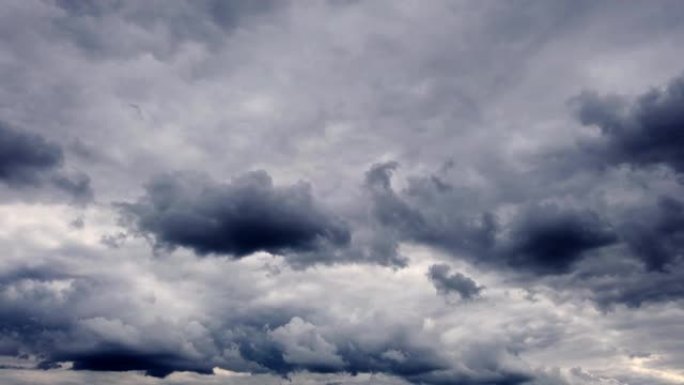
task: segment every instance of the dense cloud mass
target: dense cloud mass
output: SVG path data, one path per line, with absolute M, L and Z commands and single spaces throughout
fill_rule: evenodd
M 684 383 L 684 152 L 684 82 L 680 48 L 684 35 L 684 3 L 667 0 L 619 3 L 568 0 L 515 2 L 442 0 L 314 1 L 183 0 L 109 1 L 6 0 L 0 10 L 0 376 L 2 385 L 140 384 L 145 385 L 347 385 L 671 385 Z
M 447 295 L 452 292 L 458 293 L 461 298 L 467 300 L 471 299 L 479 295 L 482 289 L 477 283 L 470 278 L 462 274 L 457 272 L 450 274 L 450 267 L 445 264 L 436 264 L 431 266 L 428 272 L 428 277 L 433 283 L 438 293 L 443 295 Z
M 684 109 L 684 78 L 678 77 L 661 89 L 655 89 L 641 95 L 632 102 L 620 96 L 600 96 L 594 93 L 583 93 L 574 100 L 578 107 L 578 115 L 582 124 L 599 126 L 603 141 L 591 146 L 587 150 L 593 152 L 610 164 L 626 163 L 641 166 L 659 164 L 664 164 L 679 172 L 684 172 Z
M 38 134 L 20 131 L 0 121 L 0 181 L 12 187 L 37 186 L 48 183 L 67 193 L 78 201 L 87 201 L 93 198 L 88 175 L 82 174 L 70 175 L 63 173 L 61 169 L 64 161 L 64 156 L 61 147 L 54 143 L 49 142 Z
M 512 266 L 529 269 L 544 273 L 558 273 L 567 272 L 573 263 L 577 261 L 586 252 L 606 246 L 616 241 L 616 237 L 610 229 L 592 212 L 561 211 L 558 207 L 552 206 L 530 207 L 517 218 L 512 226 L 509 244 L 505 253 L 509 258 L 508 263 Z
M 504 226 L 499 224 L 496 216 L 489 211 L 469 212 L 469 208 L 453 204 L 469 198 L 467 194 L 445 184 L 435 177 L 413 179 L 403 197 L 394 192 L 391 186 L 390 173 L 398 164 L 390 163 L 373 166 L 367 174 L 367 183 L 373 192 L 375 215 L 380 223 L 397 230 L 401 236 L 410 240 L 437 246 L 472 259 L 477 263 L 490 263 L 503 265 L 516 269 L 527 270 L 540 274 L 553 274 L 567 272 L 573 263 L 580 259 L 586 252 L 609 245 L 617 241 L 616 234 L 595 213 L 585 210 L 562 209 L 553 204 L 535 205 L 520 208 L 512 221 Z
M 464 252 L 474 255 L 485 256 L 494 245 L 494 236 L 496 232 L 496 225 L 493 215 L 485 211 L 473 213 L 471 209 L 462 205 L 469 197 L 468 192 L 455 189 L 436 177 L 418 178 L 411 180 L 404 196 L 394 191 L 391 182 L 392 172 L 400 165 L 394 162 L 373 165 L 366 175 L 366 186 L 371 192 L 374 216 L 380 224 L 397 232 L 400 237 L 445 248 L 454 252 Z
M 274 187 L 269 175 L 262 171 L 250 173 L 235 179 L 229 184 L 219 184 L 197 175 L 170 175 L 157 178 L 147 185 L 146 194 L 137 204 L 123 204 L 123 212 L 130 217 L 138 231 L 153 236 L 157 246 L 166 247 L 184 246 L 192 249 L 199 254 L 224 254 L 240 257 L 259 251 L 264 251 L 275 254 L 293 252 L 312 252 L 330 245 L 343 248 L 349 241 L 350 235 L 345 224 L 317 207 L 313 200 L 309 186 L 300 184 L 289 187 Z
M 678 264 L 682 259 L 684 255 L 684 203 L 674 198 L 665 196 L 659 199 L 655 208 L 650 210 L 638 210 L 630 215 L 623 225 L 626 241 L 635 253 L 640 256 L 649 270 L 669 270 L 673 264 Z
M 41 173 L 47 172 L 59 167 L 63 161 L 63 154 L 60 148 L 56 145 L 48 142 L 38 135 L 17 131 L 3 124 L 0 127 L 0 179 L 8 183 L 14 183 L 19 184 L 36 182 Z

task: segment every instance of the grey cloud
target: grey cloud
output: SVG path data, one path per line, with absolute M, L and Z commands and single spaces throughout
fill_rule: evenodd
M 61 147 L 57 144 L 49 141 L 37 134 L 19 130 L 0 121 L 0 181 L 9 186 L 18 188 L 29 187 L 40 187 L 46 185 L 52 186 L 68 194 L 77 202 L 90 202 L 93 198 L 93 192 L 90 186 L 90 179 L 86 174 L 75 172 L 65 172 L 64 167 L 64 155 Z
M 675 264 L 684 258 L 684 202 L 665 195 L 659 199 L 655 208 L 643 208 L 632 210 L 621 226 L 623 237 L 634 253 L 641 258 L 649 270 L 669 270 L 671 264 Z
M 408 188 L 399 195 L 391 187 L 391 172 L 398 165 L 391 163 L 373 166 L 367 174 L 367 183 L 373 192 L 375 217 L 384 225 L 397 231 L 402 239 L 439 247 L 477 263 L 503 266 L 539 274 L 555 274 L 568 272 L 572 264 L 584 256 L 586 252 L 615 243 L 618 239 L 610 226 L 595 213 L 588 210 L 565 209 L 552 204 L 538 205 L 531 204 L 521 207 L 512 220 L 504 226 L 500 224 L 495 215 L 487 211 L 478 212 L 477 206 L 472 204 L 478 200 L 471 192 L 453 187 L 434 176 L 410 178 Z
M 489 213 L 474 212 L 467 206 L 468 192 L 464 194 L 443 182 L 438 177 L 412 178 L 405 192 L 399 193 L 395 192 L 391 184 L 391 174 L 398 166 L 397 162 L 374 164 L 366 174 L 366 186 L 371 192 L 374 216 L 382 225 L 395 230 L 401 239 L 430 244 L 453 251 L 473 254 L 484 254 L 493 246 L 496 227 L 495 218 Z
M 300 369 L 325 372 L 331 369 L 353 373 L 385 373 L 403 378 L 411 383 L 431 385 L 452 384 L 483 384 L 492 383 L 521 384 L 532 378 L 532 373 L 525 369 L 509 367 L 503 362 L 503 356 L 510 355 L 498 346 L 492 346 L 485 344 L 469 347 L 459 358 L 459 363 L 455 364 L 435 346 L 426 341 L 417 341 L 412 334 L 417 332 L 408 327 L 394 326 L 382 332 L 376 331 L 369 325 L 340 325 L 339 331 L 330 331 L 320 335 L 309 332 L 309 337 L 298 344 L 300 354 L 307 351 L 306 359 L 311 360 L 310 347 L 317 346 L 319 350 L 324 349 L 318 359 L 328 356 L 324 366 L 317 359 L 305 366 L 297 365 Z M 299 329 L 306 329 L 307 323 L 293 319 L 288 326 L 299 325 Z M 366 333 L 371 332 L 374 336 L 361 337 Z M 310 332 L 313 326 L 308 324 Z M 331 345 L 326 346 L 325 341 Z
M 532 276 L 541 279 L 562 290 L 588 289 L 588 295 L 599 307 L 607 308 L 616 304 L 623 304 L 634 307 L 647 303 L 679 301 L 682 297 L 681 285 L 676 284 L 682 269 L 682 202 L 670 197 L 661 197 L 654 206 L 643 202 L 628 209 L 601 212 L 591 209 L 552 203 L 532 203 L 518 204 L 505 221 L 479 208 L 478 199 L 465 190 L 455 187 L 435 176 L 421 177 L 409 177 L 407 187 L 398 193 L 392 188 L 391 175 L 399 164 L 387 163 L 373 166 L 366 174 L 366 185 L 371 192 L 375 219 L 395 235 L 394 242 L 409 241 L 436 247 L 447 251 L 455 258 L 464 259 L 482 268 L 521 273 L 525 285 Z M 441 267 L 430 275 L 438 290 L 447 291 L 448 275 Z M 478 287 L 459 277 L 454 277 L 453 286 Z M 617 265 L 600 266 L 606 258 L 621 262 Z M 632 266 L 620 274 L 618 266 Z M 642 261 L 643 266 L 633 265 Z
M 431 266 L 427 274 L 428 277 L 432 282 L 439 294 L 443 295 L 447 295 L 453 292 L 457 293 L 463 300 L 469 300 L 478 296 L 482 290 L 482 287 L 477 284 L 474 280 L 458 272 L 450 273 L 450 267 L 445 264 L 436 264 Z
M 315 202 L 308 185 L 301 184 L 285 187 L 275 187 L 269 175 L 262 171 L 247 174 L 237 178 L 228 184 L 221 184 L 197 175 L 167 175 L 154 180 L 146 187 L 146 195 L 136 203 L 122 204 L 122 211 L 136 231 L 153 237 L 157 247 L 188 247 L 200 255 L 219 254 L 240 258 L 258 251 L 288 254 L 297 259 L 297 253 L 325 253 L 327 247 L 345 247 L 350 241 L 350 232 L 345 223 L 326 212 Z
M 563 273 L 569 271 L 573 263 L 580 259 L 585 253 L 617 242 L 617 237 L 609 225 L 600 219 L 597 214 L 589 211 L 564 210 L 554 205 L 534 205 L 518 215 L 511 226 L 509 239 L 503 247 L 503 254 L 509 265 L 517 268 L 526 269 L 541 273 Z
M 6 183 L 19 185 L 26 184 L 37 184 L 43 175 L 56 170 L 62 166 L 63 160 L 63 154 L 61 148 L 57 145 L 47 141 L 39 135 L 16 130 L 3 123 L 0 123 L 0 179 Z
M 293 383 L 478 384 L 652 383 L 654 376 L 630 377 L 637 367 L 675 371 L 683 350 L 675 341 L 682 309 L 682 161 L 677 123 L 682 79 L 634 99 L 626 96 L 678 73 L 683 5 L 667 0 L 616 5 L 593 1 L 465 2 L 446 0 L 292 2 L 288 1 L 76 1 L 8 0 L 0 10 L 0 108 L 3 118 L 43 138 L 30 141 L 29 150 L 58 148 L 53 159 L 29 160 L 24 171 L 2 178 L 0 214 L 0 351 L 53 369 L 66 359 L 77 369 L 0 373 L 24 383 L 275 384 L 289 377 Z M 433 292 L 441 284 L 444 291 L 472 293 L 485 284 L 488 295 L 455 311 Z M 175 373 L 160 380 L 120 371 L 136 370 L 160 377 L 181 369 L 205 373 L 215 366 L 256 375 L 244 378 Z M 60 204 L 65 194 L 87 202 L 92 182 L 103 205 L 91 205 L 82 213 Z M 425 267 L 444 262 L 473 272 L 478 282 L 450 270 L 426 280 Z M 627 353 L 645 344 L 656 361 L 630 362 Z M 170 170 L 198 170 L 209 176 L 175 175 L 144 181 Z M 588 365 L 597 377 L 568 376 L 567 368 Z M 564 100 L 592 88 L 574 101 L 580 119 L 570 116 Z M 613 320 L 632 318 L 633 325 L 614 334 Z M 145 240 L 142 235 L 169 255 L 156 259 Z M 58 224 L 82 215 L 82 229 Z M 264 168 L 278 184 L 264 175 L 243 173 Z M 223 258 L 198 258 L 194 255 L 227 255 Z M 3 198 L 20 195 L 21 204 Z M 398 160 L 372 167 L 380 159 Z M 128 202 L 111 210 L 110 202 Z M 311 188 L 290 181 L 307 180 Z
M 54 186 L 70 195 L 74 198 L 75 202 L 84 203 L 91 202 L 94 198 L 94 193 L 90 183 L 91 181 L 90 177 L 86 174 L 82 173 L 61 173 L 61 175 L 56 175 L 51 178 L 51 181 Z
M 279 327 L 270 332 L 270 336 L 283 348 L 283 360 L 289 364 L 298 365 L 311 368 L 316 368 L 321 371 L 339 371 L 345 363 L 337 353 L 337 348 L 332 344 L 324 339 L 315 329 L 315 325 L 305 322 L 301 318 L 295 317 L 287 324 Z
M 669 302 L 681 302 L 684 297 L 684 285 L 682 281 L 684 277 L 684 266 L 678 265 L 676 272 L 667 273 L 654 271 L 650 272 L 630 271 L 623 275 L 610 274 L 584 279 L 577 285 L 581 287 L 589 287 L 594 294 L 594 299 L 602 308 L 607 309 L 620 304 L 635 308 L 648 303 Z
M 139 298 L 131 298 L 124 293 L 125 283 L 114 275 L 102 275 L 96 278 L 65 272 L 55 267 L 25 268 L 9 272 L 0 279 L 0 314 L 3 319 L 2 329 L 5 345 L 10 348 L 2 353 L 22 357 L 35 357 L 36 368 L 47 369 L 59 367 L 61 362 L 71 362 L 74 370 L 103 371 L 142 371 L 150 376 L 164 377 L 175 371 L 191 371 L 210 374 L 217 360 L 209 354 L 220 355 L 211 346 L 211 340 L 205 342 L 201 324 L 186 325 L 185 336 L 176 334 L 169 323 L 159 319 L 150 329 L 137 315 L 121 313 L 125 309 L 135 308 L 139 316 L 151 304 Z M 193 343 L 200 342 L 207 345 L 192 347 Z M 234 325 L 236 331 L 241 326 Z M 261 320 L 265 322 L 272 317 Z
M 65 273 L 55 268 L 42 267 L 12 272 L 3 277 L 0 283 L 0 312 L 4 320 L 3 333 L 10 341 L 4 341 L 4 355 L 28 356 L 35 355 L 39 369 L 54 369 L 64 362 L 73 362 L 72 371 L 141 371 L 153 377 L 164 377 L 175 371 L 210 373 L 213 367 L 257 373 L 271 373 L 287 377 L 301 372 L 318 373 L 381 373 L 397 377 L 416 384 L 485 384 L 489 383 L 522 384 L 534 375 L 527 370 L 500 362 L 513 360 L 513 356 L 500 346 L 486 344 L 469 346 L 460 356 L 456 365 L 446 354 L 438 341 L 415 325 L 401 321 L 385 323 L 381 329 L 374 323 L 359 323 L 336 319 L 315 323 L 306 320 L 326 313 L 322 309 L 306 306 L 301 310 L 279 306 L 267 306 L 240 301 L 228 305 L 216 304 L 219 317 L 202 322 L 193 321 L 179 325 L 161 318 L 149 324 L 141 312 L 153 304 L 120 294 L 127 285 L 123 276 L 109 275 L 90 277 Z M 218 299 L 224 295 L 216 292 Z
M 138 350 L 132 350 L 126 347 L 105 345 L 82 352 L 73 352 L 54 355 L 51 359 L 57 361 L 73 362 L 73 370 L 108 371 L 144 371 L 146 375 L 157 377 L 164 377 L 175 371 L 189 371 L 207 374 L 212 373 L 212 366 L 208 363 L 190 360 L 179 355 L 175 352 L 146 352 L 142 349 Z M 41 364 L 51 366 L 50 362 L 46 361 Z
M 582 124 L 599 126 L 603 142 L 586 144 L 586 150 L 590 156 L 603 157 L 598 160 L 611 164 L 619 164 L 624 163 L 636 166 L 644 166 L 662 164 L 669 166 L 678 172 L 684 172 L 684 111 L 681 107 L 684 103 L 684 78 L 675 78 L 663 88 L 654 89 L 638 97 L 634 101 L 618 96 L 601 96 L 595 93 L 586 92 L 573 99 L 573 103 L 577 106 L 579 118 Z
M 142 3 L 126 1 L 60 1 L 54 3 L 63 13 L 51 21 L 57 36 L 65 38 L 87 55 L 96 59 L 130 58 L 152 52 L 158 58 L 168 58 L 173 56 L 184 43 L 190 42 L 202 44 L 215 49 L 226 41 L 226 34 L 242 26 L 257 24 L 260 16 L 267 16 L 269 12 L 284 6 L 285 2 L 267 0 L 254 2 L 247 2 L 236 0 L 210 0 L 188 1 L 182 0 L 171 4 L 161 1 L 150 1 Z M 123 29 L 119 27 L 121 22 L 128 23 L 129 28 Z M 166 42 L 166 36 L 173 38 Z

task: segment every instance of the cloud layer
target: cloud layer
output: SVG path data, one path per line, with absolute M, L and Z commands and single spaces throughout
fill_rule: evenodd
M 329 246 L 342 247 L 349 243 L 350 235 L 345 223 L 320 210 L 313 201 L 309 186 L 302 184 L 284 188 L 274 187 L 270 176 L 264 172 L 253 172 L 235 179 L 231 184 L 219 184 L 197 175 L 181 175 L 158 177 L 147 185 L 146 194 L 138 203 L 121 205 L 124 215 L 129 218 L 136 230 L 144 234 L 150 234 L 158 247 L 169 247 L 184 246 L 192 249 L 201 255 L 209 253 L 229 255 L 239 258 L 258 251 L 273 253 L 301 253 L 314 252 Z
M 526 2 L 402 1 L 100 1 L 8 0 L 0 12 L 0 377 L 9 385 L 48 384 L 279 384 L 486 385 L 659 385 L 683 383 L 684 249 L 684 83 L 679 55 L 683 32 L 684 5 L 675 1 L 615 4 L 593 1 Z

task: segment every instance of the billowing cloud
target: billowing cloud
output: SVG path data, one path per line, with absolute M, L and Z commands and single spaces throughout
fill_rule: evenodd
M 91 199 L 93 194 L 89 185 L 90 180 L 87 175 L 80 173 L 70 175 L 62 171 L 64 160 L 63 152 L 60 146 L 45 139 L 37 134 L 18 130 L 0 121 L 0 182 L 13 187 L 39 186 L 45 184 L 50 184 L 74 197 L 77 201 L 87 201 Z
M 289 381 L 296 384 L 461 385 L 669 385 L 683 382 L 684 256 L 684 193 L 681 124 L 684 83 L 679 52 L 684 36 L 684 4 L 666 0 L 619 4 L 591 1 L 470 2 L 449 0 L 351 1 L 82 1 L 6 0 L 0 10 L 0 325 L 0 378 L 8 384 L 274 385 Z
M 479 295 L 482 290 L 482 287 L 478 286 L 476 282 L 470 278 L 458 272 L 454 272 L 453 274 L 449 274 L 451 269 L 447 264 L 435 264 L 430 267 L 427 274 L 428 278 L 432 281 L 438 293 L 442 295 L 447 295 L 453 292 L 457 293 L 462 299 L 469 300 Z
M 38 135 L 15 130 L 4 124 L 0 124 L 0 179 L 7 183 L 20 184 L 27 184 L 36 183 L 44 173 L 52 171 L 60 167 L 63 161 L 63 154 L 60 147 L 47 141 Z
M 403 194 L 395 192 L 391 183 L 392 172 L 399 166 L 396 161 L 372 166 L 366 173 L 366 186 L 371 193 L 374 217 L 382 225 L 395 231 L 401 239 L 427 243 L 456 252 L 463 252 L 473 255 L 482 255 L 493 247 L 496 224 L 492 215 L 486 212 L 476 213 L 466 206 L 463 200 L 468 198 L 468 193 L 457 190 L 435 177 L 417 178 L 411 180 L 407 189 Z
M 587 145 L 588 156 L 594 156 L 609 164 L 628 164 L 638 166 L 644 166 L 661 164 L 666 165 L 678 172 L 684 172 L 684 134 L 682 128 L 684 124 L 684 111 L 681 106 L 684 102 L 684 79 L 677 77 L 669 82 L 665 87 L 654 89 L 632 100 L 615 95 L 603 96 L 588 91 L 572 100 L 578 109 L 578 116 L 582 124 L 597 126 L 600 130 L 602 141 Z
M 646 208 L 635 210 L 628 216 L 623 225 L 624 238 L 633 251 L 642 259 L 649 270 L 670 270 L 672 264 L 676 264 L 684 260 L 684 203 L 677 199 L 665 196 L 659 199 L 655 208 Z
M 495 215 L 487 211 L 477 212 L 466 206 L 469 191 L 460 191 L 434 177 L 412 179 L 406 191 L 399 195 L 391 187 L 390 173 L 398 164 L 392 163 L 373 166 L 367 174 L 367 182 L 373 192 L 375 216 L 381 223 L 396 230 L 404 239 L 436 246 L 466 257 L 477 263 L 491 263 L 542 274 L 566 273 L 572 264 L 581 258 L 586 252 L 615 243 L 617 238 L 610 226 L 602 221 L 597 214 L 587 210 L 562 209 L 552 204 L 521 207 L 510 222 L 504 226 L 499 224 Z
M 189 247 L 200 255 L 217 254 L 233 256 L 239 258 L 261 250 L 272 254 L 289 253 L 325 252 L 326 246 L 343 247 L 351 240 L 349 230 L 344 223 L 320 208 L 314 201 L 309 186 L 302 184 L 286 187 L 276 187 L 267 173 L 260 171 L 237 177 L 230 184 L 220 184 L 198 175 L 169 175 L 157 178 L 148 184 L 145 196 L 135 204 L 122 204 L 123 213 L 129 217 L 138 232 L 152 236 L 157 247 Z
M 573 263 L 580 259 L 586 252 L 606 246 L 616 242 L 617 238 L 613 231 L 594 213 L 586 211 L 563 210 L 551 205 L 545 206 L 532 206 L 516 217 L 511 227 L 508 243 L 503 246 L 504 250 L 503 254 L 510 266 L 545 273 L 558 273 L 567 272 Z
M 432 384 L 501 382 L 520 385 L 533 376 L 529 368 L 499 343 L 470 341 L 465 349 L 454 351 L 438 339 L 439 329 L 433 331 L 422 328 L 420 315 L 394 320 L 382 312 L 362 316 L 362 322 L 320 307 L 319 299 L 295 307 L 263 304 L 259 298 L 278 294 L 270 289 L 255 296 L 253 287 L 229 303 L 208 302 L 208 308 L 183 309 L 188 305 L 175 297 L 158 299 L 124 295 L 126 287 L 137 286 L 138 278 L 124 276 L 125 269 L 100 273 L 97 278 L 84 276 L 83 271 L 68 273 L 57 267 L 49 268 L 44 266 L 8 272 L 0 282 L 0 298 L 4 325 L 3 354 L 17 356 L 41 369 L 56 370 L 63 365 L 77 371 L 140 371 L 154 377 L 165 377 L 175 371 L 190 371 L 207 374 L 213 373 L 213 368 L 288 376 L 301 372 L 316 373 L 382 373 L 414 383 Z M 206 281 L 199 290 L 218 300 L 224 294 L 205 290 L 218 284 L 224 289 L 243 284 L 238 277 L 256 273 L 246 266 L 239 266 L 228 281 L 219 267 L 225 262 L 215 259 L 205 259 L 208 270 L 200 273 Z M 317 278 L 318 272 L 293 270 L 283 274 L 308 277 L 309 284 L 325 284 Z M 176 303 L 174 312 L 181 310 L 187 314 L 164 314 L 171 303 Z M 194 298 L 202 302 L 209 299 L 202 295 Z M 259 275 L 250 278 L 265 282 Z M 347 292 L 354 287 L 344 286 L 342 290 Z

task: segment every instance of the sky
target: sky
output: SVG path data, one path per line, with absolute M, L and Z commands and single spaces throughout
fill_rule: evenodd
M 2 0 L 0 15 L 0 379 L 1 385 L 349 385 L 667 385 L 684 383 L 684 67 L 682 57 L 684 2 L 672 0 L 635 1 L 283 0 Z

